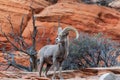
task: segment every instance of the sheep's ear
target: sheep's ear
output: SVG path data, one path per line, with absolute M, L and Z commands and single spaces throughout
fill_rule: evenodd
M 58 17 L 58 33 L 59 35 L 62 31 L 62 28 L 60 24 L 60 17 Z
M 62 27 L 58 27 L 58 34 L 62 32 Z

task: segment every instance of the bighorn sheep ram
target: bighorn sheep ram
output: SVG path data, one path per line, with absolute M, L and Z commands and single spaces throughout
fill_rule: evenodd
M 56 44 L 54 45 L 47 45 L 40 49 L 38 53 L 40 61 L 39 70 L 39 74 L 41 77 L 42 68 L 45 62 L 47 64 L 46 68 L 45 75 L 47 78 L 47 73 L 51 66 L 53 65 L 54 69 L 54 71 L 52 79 L 54 79 L 56 75 L 56 71 L 59 67 L 59 75 L 60 79 L 62 79 L 61 72 L 62 68 L 61 65 L 63 61 L 64 60 L 65 60 L 69 53 L 69 36 L 68 38 L 69 31 L 74 31 L 76 34 L 76 40 L 79 36 L 79 33 L 78 32 L 75 28 L 71 27 L 67 27 L 62 30 L 62 29 L 60 26 L 58 29 L 58 35 L 56 39 Z

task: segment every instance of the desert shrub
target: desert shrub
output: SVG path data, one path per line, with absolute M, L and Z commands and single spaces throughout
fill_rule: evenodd
M 114 0 L 79 0 L 77 1 L 81 1 L 87 4 L 95 4 L 104 6 L 108 6 L 109 3 L 113 1 Z
M 118 48 L 119 44 L 120 43 L 115 42 L 110 39 L 106 38 L 104 38 L 102 33 L 97 34 L 92 36 L 88 34 L 82 33 L 81 32 L 78 40 L 75 40 L 71 41 L 70 48 L 70 52 L 67 58 L 63 63 L 63 67 L 64 71 L 66 69 L 77 69 L 91 67 L 104 67 L 115 66 L 119 64 L 118 60 L 117 60 L 120 54 L 120 49 Z

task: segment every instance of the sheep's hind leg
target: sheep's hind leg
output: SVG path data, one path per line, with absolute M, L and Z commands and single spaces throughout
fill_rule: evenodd
M 56 80 L 56 73 L 57 67 L 54 67 L 54 72 L 52 78 L 52 80 Z
M 40 58 L 40 62 L 39 73 L 40 78 L 41 76 L 42 70 L 44 63 L 44 59 L 42 58 Z
M 55 57 L 54 59 L 53 57 L 53 62 L 54 72 L 52 78 L 52 80 L 55 80 L 56 78 L 56 73 L 58 64 Z
M 59 64 L 59 75 L 58 75 L 60 79 L 60 80 L 64 80 L 64 78 L 62 76 L 62 67 L 60 62 Z
M 49 70 L 51 66 L 51 64 L 47 64 L 46 69 L 44 76 L 47 77 L 47 73 Z

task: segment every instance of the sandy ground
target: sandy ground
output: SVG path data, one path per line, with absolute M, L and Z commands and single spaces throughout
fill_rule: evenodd
M 52 73 L 54 72 L 49 72 L 49 77 L 48 75 L 49 78 L 40 77 L 38 76 L 38 72 L 12 72 L 4 71 L 2 72 L 1 70 L 0 75 L 0 80 L 50 80 L 52 76 Z M 64 78 L 64 80 L 95 80 L 99 78 L 98 76 L 91 74 L 87 74 L 90 76 L 86 76 L 86 73 L 84 73 L 80 71 L 65 71 L 63 72 L 62 73 L 62 74 Z M 58 76 L 57 78 L 56 76 L 57 80 L 59 80 Z
M 78 70 L 75 71 L 75 70 L 62 71 L 62 74 L 64 78 L 64 80 L 99 80 L 99 77 L 103 74 L 111 72 L 117 74 L 115 75 L 119 75 L 120 73 L 120 68 L 118 67 L 114 68 L 93 68 Z M 48 78 L 43 77 L 39 77 L 38 72 L 30 72 L 16 71 L 18 72 L 10 71 L 0 71 L 0 80 L 51 80 L 52 74 L 54 72 L 50 71 L 49 70 L 48 76 L 49 74 Z M 59 80 L 58 76 L 57 78 L 56 76 L 57 80 Z M 118 80 L 120 80 L 119 78 Z M 58 72 L 57 73 L 58 75 Z

